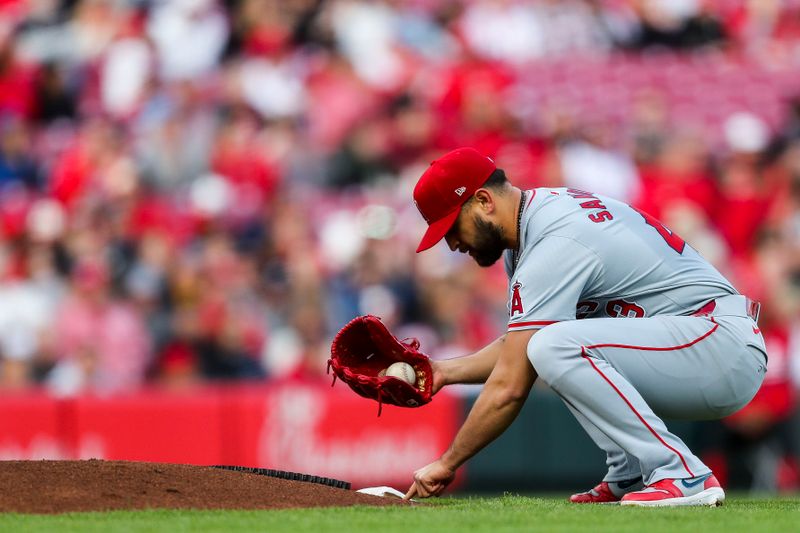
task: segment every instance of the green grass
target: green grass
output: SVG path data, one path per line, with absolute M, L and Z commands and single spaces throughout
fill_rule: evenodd
M 164 532 L 259 531 L 311 531 L 318 533 L 329 531 L 391 531 L 419 533 L 429 531 L 465 531 L 469 533 L 515 531 L 571 532 L 580 531 L 646 532 L 650 533 L 690 531 L 695 533 L 772 532 L 786 533 L 800 530 L 800 499 L 771 499 L 731 498 L 720 508 L 649 509 L 612 506 L 580 506 L 567 504 L 562 497 L 556 498 L 528 497 L 507 495 L 493 498 L 445 498 L 426 505 L 409 508 L 371 508 L 360 507 L 269 511 L 183 511 L 161 510 L 45 515 L 0 514 L 0 531 L 65 531 L 86 532 L 97 531 Z

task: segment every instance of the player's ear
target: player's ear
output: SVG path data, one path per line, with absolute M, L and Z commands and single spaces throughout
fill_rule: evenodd
M 496 206 L 494 197 L 491 191 L 485 188 L 479 188 L 474 194 L 475 202 L 480 210 L 485 214 L 490 214 L 494 212 Z

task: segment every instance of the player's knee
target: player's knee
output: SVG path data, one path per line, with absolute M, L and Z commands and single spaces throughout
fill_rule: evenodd
M 542 329 L 532 336 L 527 347 L 527 355 L 538 375 L 546 382 L 563 373 L 565 364 L 567 364 L 571 352 L 576 350 L 570 348 L 568 340 L 567 328 L 560 323 L 556 323 Z

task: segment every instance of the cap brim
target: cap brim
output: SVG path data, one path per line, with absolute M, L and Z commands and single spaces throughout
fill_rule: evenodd
M 452 226 L 460 213 L 460 206 L 458 208 L 444 217 L 430 224 L 422 239 L 416 251 L 417 253 L 429 249 L 442 239 L 445 236 Z

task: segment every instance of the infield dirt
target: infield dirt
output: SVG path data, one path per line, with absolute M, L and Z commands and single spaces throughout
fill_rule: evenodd
M 312 483 L 280 479 L 261 475 L 237 472 L 201 466 L 115 461 L 88 460 L 84 461 L 0 461 L 0 512 L 37 513 L 55 513 L 159 508 L 175 509 L 267 509 L 367 505 L 376 506 L 405 504 L 398 500 L 378 497 Z

